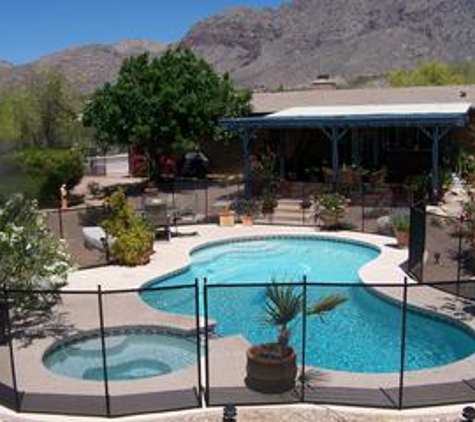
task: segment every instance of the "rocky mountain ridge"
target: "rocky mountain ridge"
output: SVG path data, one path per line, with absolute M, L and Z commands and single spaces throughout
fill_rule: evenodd
M 359 77 L 370 77 L 383 75 L 393 69 L 412 67 L 425 60 L 460 61 L 475 60 L 475 0 L 295 0 L 273 9 L 238 8 L 229 10 L 198 23 L 187 33 L 182 42 L 207 60 L 221 72 L 229 72 L 239 85 L 251 88 L 274 90 L 282 85 L 286 89 L 306 86 L 320 74 L 327 74 L 349 80 Z M 0 62 L 0 86 L 23 81 L 31 70 L 40 66 L 58 67 L 81 92 L 89 93 L 105 82 L 114 80 L 124 58 L 147 50 L 159 56 L 168 46 L 153 41 L 127 40 L 113 45 L 89 45 L 69 49 L 47 56 L 27 65 L 12 67 L 9 63 Z

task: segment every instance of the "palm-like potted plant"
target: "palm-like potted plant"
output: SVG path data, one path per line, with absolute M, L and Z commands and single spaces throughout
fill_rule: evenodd
M 325 227 L 334 227 L 339 225 L 340 221 L 344 214 L 347 202 L 345 197 L 337 193 L 325 193 L 320 196 L 316 202 L 318 209 L 318 214 L 322 221 Z
M 245 382 L 250 389 L 264 393 L 281 393 L 294 389 L 297 372 L 296 352 L 289 344 L 291 331 L 289 326 L 302 311 L 303 301 L 302 294 L 296 293 L 293 286 L 284 286 L 274 283 L 266 287 L 265 318 L 266 324 L 278 328 L 278 337 L 276 343 L 268 343 L 252 346 L 247 353 L 247 372 Z M 343 295 L 330 295 L 323 298 L 305 311 L 309 315 L 314 315 L 322 317 L 325 313 L 332 311 L 347 300 Z
M 410 223 L 410 219 L 409 215 L 405 214 L 396 214 L 391 217 L 391 224 L 398 243 L 398 247 L 402 248 L 406 248 L 408 246 L 409 240 Z

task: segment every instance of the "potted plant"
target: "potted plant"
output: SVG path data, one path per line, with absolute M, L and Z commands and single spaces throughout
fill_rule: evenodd
M 266 317 L 265 322 L 269 325 L 278 328 L 278 337 L 275 343 L 268 343 L 256 345 L 249 348 L 247 352 L 246 384 L 248 388 L 259 392 L 271 394 L 281 393 L 294 389 L 297 372 L 296 352 L 289 344 L 290 330 L 289 324 L 302 312 L 302 295 L 295 292 L 293 286 L 282 286 L 275 283 L 266 287 L 266 294 L 265 309 Z M 306 310 L 307 315 L 316 315 L 321 317 L 326 313 L 331 311 L 348 299 L 340 295 L 330 295 L 323 298 Z
M 219 225 L 222 227 L 233 227 L 235 224 L 235 211 L 231 210 L 229 206 L 226 206 L 219 214 Z
M 276 196 L 272 194 L 271 190 L 266 190 L 263 195 L 262 199 L 262 203 L 261 205 L 263 214 L 272 214 L 277 205 L 277 201 L 275 197 Z
M 243 198 L 238 201 L 236 207 L 237 211 L 240 216 L 241 221 L 243 225 L 248 226 L 253 226 L 253 218 L 257 211 L 257 205 L 256 201 L 252 198 Z
M 403 248 L 407 248 L 409 241 L 410 219 L 409 215 L 405 214 L 396 214 L 391 217 L 391 224 L 398 243 L 398 247 Z
M 319 199 L 316 202 L 319 209 L 318 214 L 322 221 L 325 227 L 333 227 L 338 226 L 342 217 L 343 217 L 347 201 L 345 197 L 339 194 L 335 193 L 326 193 L 321 195 Z

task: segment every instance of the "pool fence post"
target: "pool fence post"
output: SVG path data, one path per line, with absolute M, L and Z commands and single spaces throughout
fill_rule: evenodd
M 206 176 L 205 183 L 205 219 L 206 223 L 209 223 L 209 180 Z
M 175 189 L 175 178 L 172 178 L 172 182 L 171 186 L 172 192 L 172 207 L 175 211 L 176 207 Z
M 60 239 L 64 239 L 64 235 L 63 218 L 63 211 L 61 205 L 58 209 L 58 215 L 59 229 Z
M 304 274 L 303 281 L 303 285 L 302 308 L 302 364 L 300 377 L 301 387 L 301 402 L 305 402 L 305 395 L 306 373 L 306 347 L 307 325 L 307 278 Z
M 103 370 L 104 385 L 105 393 L 105 398 L 106 412 L 107 418 L 111 416 L 110 400 L 108 379 L 107 360 L 106 346 L 104 324 L 104 318 L 103 309 L 102 292 L 101 285 L 98 285 L 98 304 L 99 314 L 100 328 L 102 356 Z
M 398 407 L 400 410 L 403 409 L 404 380 L 405 366 L 406 344 L 407 315 L 407 298 L 408 290 L 407 277 L 404 277 L 403 295 L 402 310 L 402 316 L 401 339 L 400 373 L 399 386 L 399 403 Z
M 194 290 L 195 298 L 195 305 L 196 339 L 196 345 L 197 343 L 196 349 L 197 357 L 198 393 L 200 404 L 201 402 L 203 389 L 202 384 L 202 377 L 201 354 L 201 333 L 200 326 L 201 328 L 200 319 L 199 296 L 199 282 L 198 278 L 195 278 Z
M 365 185 L 363 181 L 361 184 L 361 206 L 362 212 L 361 216 L 362 220 L 362 232 L 365 232 Z
M 14 392 L 15 408 L 16 412 L 20 412 L 20 396 L 18 390 L 16 371 L 14 355 L 14 351 L 12 341 L 12 331 L 10 315 L 8 290 L 3 285 L 3 296 L 4 304 L 2 307 L 4 313 L 5 314 L 1 316 L 4 320 L 6 324 L 6 332 L 9 349 L 10 361 L 11 372 L 12 380 L 12 385 Z
M 204 290 L 204 305 L 205 327 L 205 387 L 205 392 L 204 396 L 206 405 L 209 406 L 210 404 L 210 385 L 209 354 L 209 330 L 208 307 L 208 284 L 207 278 L 204 278 L 204 284 L 203 282 Z
M 460 224 L 458 232 L 458 244 L 457 265 L 457 295 L 459 295 L 460 291 L 461 272 L 462 266 L 462 258 L 463 242 L 464 222 L 464 218 L 463 214 L 460 218 L 459 223 Z

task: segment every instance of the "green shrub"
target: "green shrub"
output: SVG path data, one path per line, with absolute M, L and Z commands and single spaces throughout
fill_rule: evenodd
M 401 214 L 395 214 L 391 216 L 391 224 L 395 232 L 403 232 L 408 233 L 410 229 L 410 217 L 408 214 L 404 214 L 400 213 Z
M 131 206 L 127 201 L 124 191 L 120 189 L 106 199 L 108 217 L 102 221 L 102 226 L 107 233 L 115 239 L 110 250 L 112 259 L 119 265 L 135 266 L 147 263 L 153 251 L 154 230 L 144 219 L 137 215 Z
M 335 214 L 339 214 L 343 213 L 346 205 L 346 198 L 340 194 L 334 193 L 325 193 L 320 196 L 318 202 L 321 207 L 327 211 Z
M 116 239 L 111 248 L 111 255 L 115 262 L 121 265 L 132 266 L 140 265 L 148 263 L 149 258 L 153 251 L 153 233 L 151 236 L 149 231 L 145 226 L 140 225 L 127 232 L 124 232 Z
M 15 153 L 14 159 L 24 172 L 40 181 L 40 186 L 38 195 L 40 200 L 45 201 L 59 201 L 59 190 L 61 185 L 65 184 L 69 190 L 73 189 L 81 180 L 83 176 L 83 170 L 84 156 L 80 150 L 75 148 L 64 150 L 41 148 L 28 148 Z

